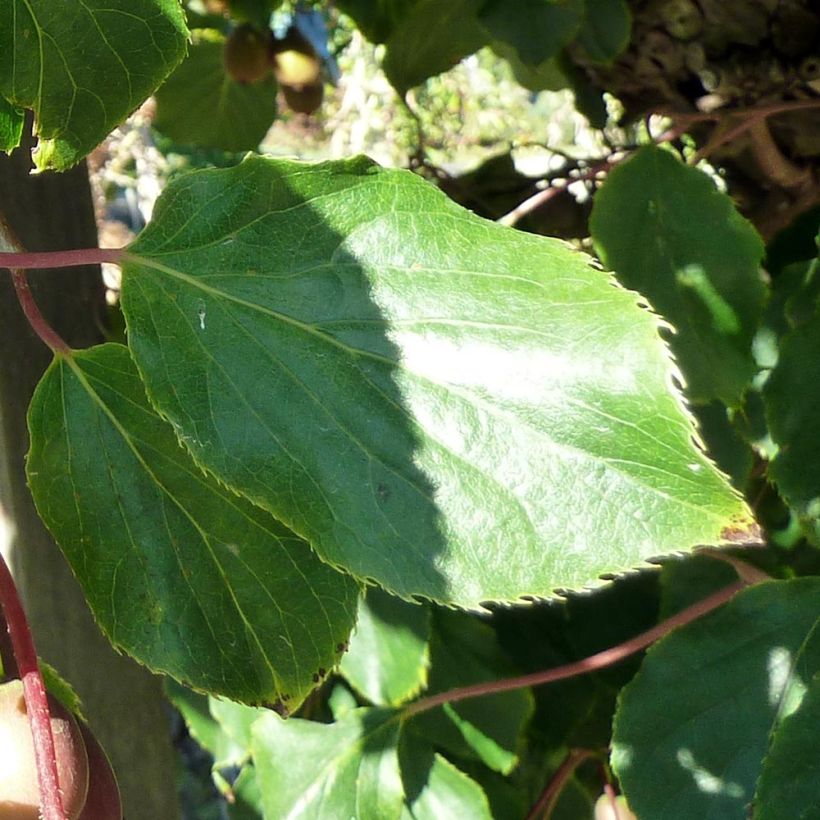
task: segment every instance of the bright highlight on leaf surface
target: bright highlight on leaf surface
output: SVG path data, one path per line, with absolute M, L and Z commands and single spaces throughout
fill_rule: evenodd
M 80 2 L 55 2 L 51 0 L 5 0 L 0 5 L 0 96 L 19 108 L 33 108 L 40 142 L 34 157 L 38 169 L 65 169 L 77 163 L 148 97 L 184 56 L 188 32 L 179 0 L 84 0 Z
M 252 749 L 259 782 L 262 789 L 265 816 L 282 820 L 348 818 L 399 818 L 402 812 L 404 793 L 399 766 L 397 747 L 400 727 L 399 713 L 386 709 L 361 708 L 353 710 L 331 725 L 293 718 L 285 722 L 275 714 L 265 715 L 252 725 Z
M 820 671 L 819 578 L 805 578 L 788 581 L 766 582 L 743 591 L 721 609 L 670 634 L 650 649 L 637 676 L 622 692 L 614 724 L 612 763 L 634 812 L 642 820 L 688 820 L 692 818 L 747 819 L 750 804 L 760 809 L 760 817 L 809 817 L 817 807 L 816 791 L 806 779 L 816 778 L 794 759 L 792 799 L 773 814 L 771 800 L 777 789 L 777 768 L 783 769 L 783 754 L 795 740 L 795 723 L 788 718 L 798 710 L 816 713 L 815 695 L 803 704 Z M 798 793 L 805 802 L 798 804 Z
M 29 481 L 39 513 L 59 542 L 82 586 L 97 621 L 113 643 L 156 671 L 166 673 L 194 687 L 249 703 L 270 703 L 286 710 L 295 708 L 337 659 L 355 619 L 359 585 L 319 561 L 306 544 L 267 514 L 205 475 L 176 440 L 172 430 L 148 405 L 143 387 L 126 347 L 110 344 L 55 359 L 35 392 L 29 416 L 32 445 L 27 464 Z
M 236 168 L 192 173 L 173 182 L 157 204 L 153 221 L 125 255 L 122 298 L 131 349 L 152 401 L 199 463 L 310 541 L 322 558 L 403 597 L 417 595 L 468 607 L 593 583 L 601 574 L 623 571 L 652 556 L 719 541 L 724 527 L 748 524 L 746 506 L 693 443 L 694 427 L 671 383 L 675 369 L 658 335 L 658 320 L 607 275 L 559 241 L 527 235 L 478 219 L 410 172 L 383 170 L 364 158 L 316 165 L 251 157 Z

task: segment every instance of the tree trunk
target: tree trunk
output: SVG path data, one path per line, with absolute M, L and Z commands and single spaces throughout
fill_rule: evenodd
M 30 397 L 52 355 L 28 326 L 17 303 L 8 273 L 0 272 L 0 512 L 10 530 L 3 546 L 22 596 L 41 657 L 55 667 L 75 688 L 83 701 L 85 716 L 111 759 L 119 781 L 127 820 L 164 820 L 180 816 L 174 783 L 175 762 L 160 681 L 127 657 L 117 654 L 97 628 L 70 568 L 37 515 L 25 481 L 24 458 L 28 448 L 26 413 Z M 67 173 L 30 176 L 29 145 L 25 145 L 10 157 L 0 156 L 0 203 L 7 222 L 27 250 L 41 251 L 95 246 L 98 240 L 85 164 Z M 31 286 L 43 314 L 70 345 L 81 348 L 100 341 L 104 294 L 98 267 L 30 274 Z

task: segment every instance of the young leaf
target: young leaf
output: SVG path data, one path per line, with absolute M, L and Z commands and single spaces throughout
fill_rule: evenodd
M 820 578 L 802 579 L 766 582 L 743 591 L 721 609 L 669 635 L 650 649 L 636 678 L 623 690 L 614 724 L 612 763 L 634 812 L 643 820 L 689 820 L 693 818 L 745 818 L 764 762 L 770 739 L 784 717 L 796 709 L 820 668 L 820 642 L 818 608 Z
M 621 283 L 644 294 L 678 332 L 669 341 L 688 383 L 688 394 L 694 401 L 707 402 L 717 397 L 730 406 L 736 406 L 756 369 L 750 346 L 762 314 L 766 291 L 758 270 L 765 249 L 755 229 L 735 210 L 730 198 L 716 189 L 713 182 L 699 170 L 684 165 L 665 150 L 647 146 L 621 166 L 613 170 L 595 199 L 590 225 L 595 247 L 604 263 L 615 271 Z
M 442 709 L 420 714 L 408 724 L 413 730 L 443 749 L 464 757 L 480 760 L 494 770 L 507 774 L 517 765 L 522 733 L 533 712 L 534 703 L 531 690 L 519 689 L 452 704 L 445 704 Z M 512 676 L 517 672 L 498 646 L 495 634 L 491 627 L 470 615 L 442 610 L 435 613 L 431 643 L 431 662 L 429 692 L 435 693 L 475 683 Z
M 88 0 L 66 3 L 49 0 L 5 0 L 0 6 L 0 95 L 16 106 L 34 109 L 39 144 L 33 156 L 38 169 L 65 169 L 77 163 L 148 96 L 184 57 L 188 33 L 179 0 Z
M 768 470 L 783 496 L 795 509 L 807 533 L 815 544 L 820 544 L 820 419 L 817 410 L 820 405 L 820 381 L 816 376 L 820 371 L 820 312 L 815 317 L 786 336 L 781 345 L 778 361 L 764 388 L 766 415 L 771 435 L 778 448 Z
M 492 820 L 492 815 L 486 795 L 477 783 L 440 754 L 434 752 L 433 748 L 411 735 L 403 735 L 400 747 L 401 772 L 406 796 L 407 809 L 404 816 L 417 820 L 441 820 L 461 817 L 473 820 Z
M 253 754 L 266 817 L 288 820 L 336 820 L 340 818 L 377 818 L 387 820 L 400 817 L 404 799 L 397 752 L 400 723 L 400 714 L 392 710 L 363 708 L 350 712 L 333 724 L 324 724 L 293 718 L 285 721 L 271 712 L 253 724 Z
M 773 734 L 769 751 L 764 761 L 755 796 L 753 817 L 757 820 L 779 820 L 783 818 L 806 818 L 817 817 L 820 804 L 820 735 L 817 730 L 820 720 L 820 677 L 816 676 L 808 684 L 808 688 L 798 708 L 784 718 Z
M 214 759 L 213 768 L 217 769 L 228 766 L 241 765 L 249 756 L 248 748 L 237 742 L 235 738 L 228 734 L 211 713 L 209 708 L 210 698 L 176 682 L 170 678 L 165 678 L 164 686 L 167 697 L 181 714 L 189 732 L 196 742 L 211 754 Z
M 194 172 L 171 183 L 155 208 L 154 220 L 125 254 L 122 294 L 130 345 L 152 401 L 199 463 L 308 539 L 323 558 L 404 597 L 419 595 L 468 607 L 587 584 L 603 573 L 622 571 L 653 555 L 719 542 L 725 526 L 746 527 L 750 516 L 742 501 L 693 442 L 694 427 L 671 383 L 674 367 L 657 332 L 658 320 L 583 256 L 558 241 L 529 235 L 476 218 L 412 173 L 378 168 L 365 158 L 313 165 L 251 157 L 234 169 Z
M 24 122 L 24 112 L 0 96 L 0 151 L 6 152 L 10 152 L 19 145 L 21 140 Z
M 429 608 L 409 604 L 372 586 L 360 605 L 356 627 L 351 637 L 349 648 L 341 660 L 340 671 L 354 688 L 375 705 L 397 706 L 415 695 L 426 685 L 428 664 Z
M 32 399 L 29 417 L 32 444 L 27 463 L 28 479 L 39 512 L 67 556 L 98 622 L 113 643 L 151 668 L 201 689 L 250 703 L 277 702 L 282 709 L 293 708 L 306 696 L 324 670 L 332 668 L 353 624 L 358 593 L 357 583 L 320 562 L 307 546 L 267 514 L 204 475 L 177 441 L 171 428 L 152 411 L 126 347 L 110 344 L 54 359 Z
M 156 93 L 157 113 L 154 123 L 156 128 L 178 143 L 217 148 L 228 151 L 256 150 L 277 115 L 277 84 L 272 74 L 257 82 L 245 85 L 236 82 L 227 75 L 223 62 L 224 37 L 215 32 L 195 32 L 194 40 L 187 57 Z

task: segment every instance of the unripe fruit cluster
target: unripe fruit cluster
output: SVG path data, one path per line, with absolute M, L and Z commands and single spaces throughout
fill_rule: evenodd
M 62 801 L 68 820 L 122 820 L 122 806 L 116 780 L 105 753 L 86 725 L 71 714 L 50 694 L 48 700 Z M 37 820 L 40 816 L 39 790 L 32 737 L 21 680 L 11 680 L 0 685 L 0 820 Z
M 226 72 L 233 80 L 242 84 L 248 84 L 261 81 L 272 71 L 282 89 L 285 101 L 291 110 L 307 114 L 315 113 L 323 101 L 324 88 L 321 76 L 321 62 L 311 44 L 295 27 L 291 27 L 281 39 L 275 39 L 269 31 L 263 32 L 248 24 L 242 24 L 234 29 L 225 42 L 223 57 Z

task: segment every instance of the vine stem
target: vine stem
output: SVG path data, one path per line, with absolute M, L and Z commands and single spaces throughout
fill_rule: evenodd
M 41 676 L 31 632 L 12 577 L 5 560 L 0 554 L 0 604 L 10 638 L 23 689 L 28 719 L 32 734 L 40 795 L 41 814 L 44 820 L 67 820 L 60 792 L 55 749 L 45 685 Z
M 527 815 L 526 820 L 537 820 L 550 817 L 565 786 L 579 765 L 588 759 L 597 756 L 595 752 L 588 749 L 574 748 L 569 750 L 568 754 L 553 775 L 537 801 L 532 807 Z
M 41 252 L 0 252 L 0 266 L 13 270 L 34 269 L 50 269 L 100 264 L 106 262 L 119 264 L 124 253 L 125 248 L 88 248 L 84 249 Z
M 42 341 L 56 353 L 63 355 L 70 355 L 70 348 L 67 344 L 43 317 L 30 289 L 25 271 L 14 269 L 11 273 L 14 286 L 18 301 L 31 327 L 35 331 Z
M 747 585 L 745 581 L 738 581 L 725 587 L 633 638 L 618 645 L 589 656 L 584 659 L 555 668 L 517 677 L 485 682 L 457 688 L 423 698 L 409 705 L 404 711 L 405 718 L 430 710 L 441 705 L 492 694 L 554 682 L 584 674 L 613 665 L 642 650 L 670 632 L 704 615 L 721 606 Z

